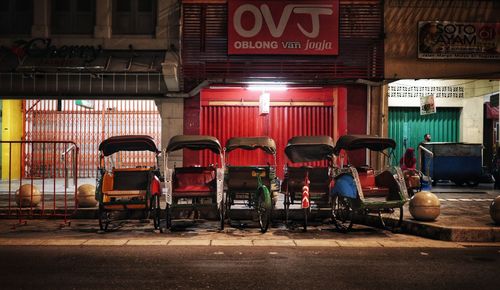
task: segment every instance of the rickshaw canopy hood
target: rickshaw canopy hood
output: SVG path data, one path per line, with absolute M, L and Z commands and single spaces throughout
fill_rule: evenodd
M 369 149 L 375 151 L 382 151 L 388 148 L 394 149 L 396 147 L 396 143 L 393 139 L 375 136 L 369 135 L 343 135 L 337 140 L 333 154 L 338 155 L 342 149 L 344 150 Z
M 225 148 L 227 152 L 229 152 L 236 149 L 253 150 L 260 148 L 267 153 L 272 155 L 276 154 L 276 145 L 274 140 L 268 137 L 234 137 L 227 140 Z
M 290 139 L 286 147 L 285 148 L 285 152 L 289 160 L 293 162 L 305 162 L 325 160 L 330 158 L 333 154 L 334 146 L 334 142 L 330 136 L 297 136 Z
M 120 151 L 149 151 L 153 152 L 157 154 L 160 153 L 156 145 L 154 140 L 151 136 L 143 135 L 124 135 L 122 136 L 114 136 L 107 139 L 101 142 L 98 149 L 103 152 L 103 156 L 108 156 Z
M 218 139 L 212 136 L 202 135 L 176 135 L 170 139 L 169 143 L 167 147 L 167 152 L 170 152 L 186 148 L 192 150 L 201 150 L 208 149 L 217 154 L 219 154 L 222 152 L 222 148 Z

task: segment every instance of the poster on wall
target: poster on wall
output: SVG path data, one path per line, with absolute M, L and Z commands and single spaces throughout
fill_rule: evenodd
M 457 22 L 435 21 L 422 21 L 418 23 L 418 58 L 425 59 L 500 59 L 500 23 L 475 23 Z
M 228 54 L 249 54 L 254 55 L 258 54 L 281 55 L 338 55 L 339 6 L 339 0 L 295 0 L 291 1 L 279 0 L 233 0 L 228 2 Z
M 435 99 L 434 95 L 426 95 L 428 96 L 424 96 L 420 97 L 420 115 L 427 115 L 431 114 L 436 113 Z

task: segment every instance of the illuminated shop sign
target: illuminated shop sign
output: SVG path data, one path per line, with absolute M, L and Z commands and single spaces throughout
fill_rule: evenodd
M 418 58 L 427 59 L 500 59 L 500 23 L 469 23 L 455 22 L 433 21 L 424 21 L 418 23 Z
M 257 0 L 234 0 L 228 2 L 228 54 L 285 54 L 308 55 L 338 55 L 338 40 L 339 4 L 338 0 L 309 0 L 285 1 L 269 0 L 265 1 Z

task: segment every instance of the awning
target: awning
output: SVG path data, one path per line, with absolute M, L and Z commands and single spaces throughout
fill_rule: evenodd
M 168 90 L 163 73 L 166 56 L 168 52 L 164 50 L 104 50 L 94 46 L 63 46 L 57 47 L 31 49 L 23 48 L 1 48 L 0 53 L 0 97 L 38 97 L 42 96 L 61 97 L 83 96 L 87 99 L 109 96 L 127 96 L 140 97 L 165 96 Z
M 485 110 L 486 118 L 489 119 L 499 119 L 499 108 L 497 107 L 493 107 L 490 102 L 486 102 L 485 105 Z

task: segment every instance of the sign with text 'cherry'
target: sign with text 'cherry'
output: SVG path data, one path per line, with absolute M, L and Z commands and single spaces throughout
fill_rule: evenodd
M 299 0 L 295 1 L 273 0 L 262 1 L 258 0 L 233 0 L 228 2 L 228 54 L 260 54 L 309 55 L 338 55 L 338 48 L 339 4 L 339 0 Z

